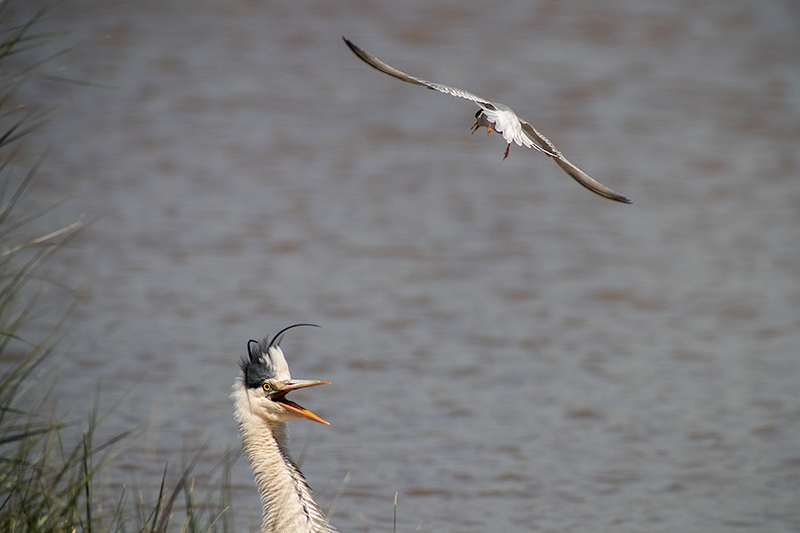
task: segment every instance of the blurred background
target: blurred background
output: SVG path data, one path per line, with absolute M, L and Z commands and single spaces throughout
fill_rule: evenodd
M 166 461 L 170 480 L 206 444 L 196 482 L 239 443 L 229 394 L 248 340 L 268 335 L 299 321 L 324 326 L 291 330 L 282 343 L 294 377 L 332 381 L 293 398 L 332 423 L 329 428 L 301 421 L 290 425 L 294 453 L 324 509 L 352 472 L 331 522 L 344 531 L 391 531 L 393 496 L 398 491 L 398 531 L 706 531 L 800 531 L 800 4 L 789 0 L 707 2 L 610 0 L 396 1 L 327 1 L 69 0 L 47 15 L 42 28 L 67 32 L 52 48 L 76 47 L 50 64 L 54 75 L 82 83 L 43 81 L 26 87 L 26 99 L 61 104 L 26 152 L 33 159 L 49 146 L 34 196 L 44 205 L 67 201 L 40 223 L 45 229 L 83 214 L 96 221 L 46 267 L 78 295 L 55 393 L 65 413 L 121 402 L 101 427 L 109 436 L 144 423 L 148 427 L 103 474 L 103 489 L 112 496 L 120 486 L 155 493 Z M 395 67 L 508 105 L 552 140 L 570 160 L 603 183 L 633 199 L 633 206 L 614 203 L 583 190 L 545 156 L 515 146 L 503 162 L 504 142 L 499 135 L 470 134 L 475 105 L 394 80 L 364 65 L 342 44 L 343 35 Z M 241 457 L 233 471 L 234 516 L 241 531 L 258 528 L 260 504 L 247 462 Z M 55 286 L 47 296 L 55 307 L 73 302 L 74 295 Z

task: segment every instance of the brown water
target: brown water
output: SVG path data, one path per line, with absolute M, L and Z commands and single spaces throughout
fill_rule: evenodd
M 399 492 L 399 531 L 568 531 L 648 532 L 799 531 L 800 523 L 800 11 L 795 1 L 611 1 L 393 2 L 117 1 L 71 0 L 49 16 L 48 26 L 69 29 L 68 43 L 89 42 L 57 60 L 60 75 L 97 84 L 91 87 L 43 83 L 28 89 L 36 98 L 68 98 L 43 136 L 55 143 L 40 176 L 42 202 L 73 197 L 54 217 L 67 221 L 81 213 L 100 218 L 50 266 L 82 295 L 59 385 L 61 397 L 79 413 L 92 403 L 99 379 L 110 402 L 144 376 L 104 426 L 109 435 L 149 421 L 149 429 L 104 477 L 111 490 L 120 483 L 154 492 L 166 459 L 172 477 L 203 443 L 209 447 L 197 472 L 205 472 L 238 442 L 228 395 L 247 341 L 300 321 L 324 326 L 288 333 L 283 345 L 295 377 L 330 380 L 333 385 L 297 394 L 296 398 L 333 425 L 292 424 L 296 455 L 308 446 L 302 466 L 323 507 L 328 507 L 347 472 L 353 472 L 332 521 L 342 531 L 362 531 L 361 512 L 372 531 L 390 531 L 393 494 Z M 383 76 L 357 60 L 341 42 L 342 34 L 399 68 L 508 104 L 552 139 L 573 162 L 635 201 L 631 207 L 604 200 L 579 187 L 546 157 L 515 147 L 505 162 L 500 136 L 469 135 L 475 106 Z M 234 513 L 242 531 L 259 524 L 259 503 L 245 460 L 234 468 Z

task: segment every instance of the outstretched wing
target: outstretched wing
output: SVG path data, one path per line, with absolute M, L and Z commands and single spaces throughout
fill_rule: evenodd
M 530 124 L 524 121 L 520 121 L 524 131 L 530 135 L 533 139 L 547 154 L 551 156 L 558 166 L 577 182 L 584 187 L 598 195 L 621 203 L 632 204 L 631 200 L 625 196 L 618 193 L 597 181 L 581 170 L 564 157 L 551 141 L 544 136 Z
M 596 181 L 565 158 L 556 148 L 550 140 L 545 137 L 528 123 L 520 119 L 508 108 L 499 104 L 495 104 L 483 98 L 463 90 L 411 76 L 391 66 L 368 53 L 343 36 L 345 43 L 357 57 L 375 69 L 388 75 L 409 83 L 426 87 L 442 93 L 472 101 L 489 113 L 485 113 L 488 121 L 500 127 L 495 127 L 504 137 L 508 143 L 515 142 L 530 148 L 535 148 L 550 156 L 567 174 L 580 184 L 594 193 L 606 198 L 631 205 L 631 200 Z M 530 146 L 525 137 L 516 131 L 513 125 L 507 124 L 500 119 L 511 118 L 519 119 L 522 129 L 532 137 L 537 146 Z
M 344 41 L 354 54 L 367 64 L 379 71 L 396 78 L 409 83 L 426 87 L 439 92 L 471 101 L 482 107 L 491 110 L 496 110 L 495 104 L 485 99 L 466 91 L 445 85 L 429 81 L 409 75 L 389 65 L 368 53 L 343 36 Z

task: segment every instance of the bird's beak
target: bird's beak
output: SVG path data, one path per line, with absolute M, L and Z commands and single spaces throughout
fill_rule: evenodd
M 479 127 L 477 119 L 472 127 L 471 132 L 473 135 L 477 130 Z
M 293 390 L 331 383 L 326 381 L 312 380 L 290 380 L 283 383 L 283 386 L 279 392 L 272 395 L 271 399 L 281 404 L 287 410 L 298 416 L 327 425 L 329 425 L 329 423 L 310 411 L 296 403 L 285 398 L 286 394 Z

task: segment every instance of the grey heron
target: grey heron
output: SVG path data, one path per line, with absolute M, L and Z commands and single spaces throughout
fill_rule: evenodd
M 472 101 L 480 108 L 475 115 L 476 121 L 472 128 L 473 133 L 481 127 L 487 127 L 487 134 L 491 133 L 492 128 L 501 135 L 508 144 L 503 160 L 507 157 L 512 142 L 530 149 L 534 149 L 551 157 L 560 168 L 581 185 L 594 193 L 606 198 L 631 205 L 631 200 L 595 180 L 564 157 L 553 143 L 527 122 L 519 118 L 511 108 L 502 104 L 492 102 L 469 92 L 463 90 L 411 76 L 391 66 L 363 50 L 345 37 L 343 37 L 345 43 L 356 56 L 369 65 L 379 71 L 408 83 L 425 87 L 442 93 Z
M 285 397 L 290 391 L 330 383 L 325 381 L 292 379 L 280 343 L 285 332 L 292 328 L 314 324 L 295 324 L 280 331 L 270 341 L 266 338 L 261 341 L 248 341 L 248 355 L 240 361 L 242 374 L 236 381 L 232 395 L 235 405 L 235 417 L 238 423 L 245 454 L 253 471 L 260 494 L 263 514 L 262 533 L 330 533 L 335 531 L 312 498 L 310 489 L 303 475 L 289 456 L 286 421 L 305 419 L 328 425 L 324 419 Z

